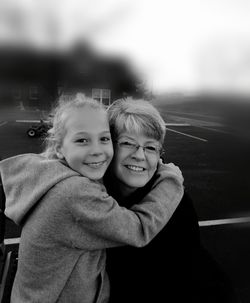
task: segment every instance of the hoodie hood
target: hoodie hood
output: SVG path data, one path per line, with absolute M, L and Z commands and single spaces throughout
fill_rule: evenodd
M 15 222 L 17 224 L 21 224 L 24 217 L 49 190 L 59 182 L 65 179 L 79 174 L 71 169 L 62 161 L 54 159 L 48 159 L 38 154 L 23 154 L 0 161 L 0 172 L 4 191 L 6 199 L 5 215 Z

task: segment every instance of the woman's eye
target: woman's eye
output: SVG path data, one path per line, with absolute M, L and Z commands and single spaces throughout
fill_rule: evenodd
M 128 148 L 132 148 L 137 145 L 134 145 L 136 144 L 127 141 L 122 141 L 118 143 L 120 146 Z
M 158 150 L 156 146 L 152 146 L 148 145 L 150 146 L 145 146 L 145 149 L 149 151 L 156 152 Z

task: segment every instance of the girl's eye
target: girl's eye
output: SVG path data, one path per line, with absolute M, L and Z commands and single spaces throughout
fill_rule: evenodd
M 88 140 L 84 138 L 79 138 L 81 139 L 77 139 L 76 142 L 77 143 L 87 143 L 88 141 Z
M 101 137 L 101 141 L 105 143 L 107 143 L 111 141 L 111 138 L 109 137 Z

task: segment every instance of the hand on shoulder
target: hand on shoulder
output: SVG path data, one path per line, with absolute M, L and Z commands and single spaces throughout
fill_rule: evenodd
M 160 159 L 158 165 L 158 167 L 156 173 L 157 176 L 163 178 L 172 177 L 176 179 L 181 183 L 183 184 L 184 180 L 182 173 L 179 167 L 177 166 L 173 163 L 166 163 L 168 164 L 163 163 L 162 159 Z

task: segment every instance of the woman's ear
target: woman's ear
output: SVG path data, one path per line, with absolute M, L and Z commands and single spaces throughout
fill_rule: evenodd
M 161 164 L 165 164 L 164 158 L 161 156 L 159 159 L 158 163 Z

